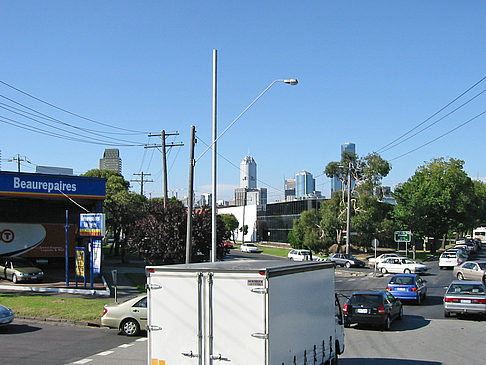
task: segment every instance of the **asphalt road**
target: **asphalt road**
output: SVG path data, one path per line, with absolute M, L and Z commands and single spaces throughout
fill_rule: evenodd
M 439 270 L 436 262 L 428 262 L 429 272 L 423 276 L 427 281 L 428 293 L 426 301 L 420 305 L 405 303 L 403 320 L 394 322 L 390 331 L 383 331 L 371 328 L 350 328 L 345 330 L 346 350 L 340 360 L 340 364 L 387 364 L 394 363 L 398 365 L 441 364 L 482 364 L 486 355 L 486 349 L 484 345 L 484 329 L 486 321 L 479 321 L 475 318 L 443 318 L 442 298 L 447 285 L 454 279 L 450 270 Z M 146 337 L 129 338 L 117 334 L 116 330 L 72 326 L 64 324 L 55 325 L 48 323 L 16 320 L 13 325 L 0 329 L 0 351 L 3 364 L 98 364 L 102 365 L 115 364 L 119 365 L 146 364 L 147 348 Z M 367 276 L 369 269 L 354 269 L 348 270 L 338 268 L 336 276 L 336 291 L 345 297 L 359 290 L 384 290 L 391 275 L 380 277 Z M 231 253 L 234 259 L 279 259 L 260 254 L 251 254 L 235 252 Z M 480 256 L 486 259 L 486 248 Z

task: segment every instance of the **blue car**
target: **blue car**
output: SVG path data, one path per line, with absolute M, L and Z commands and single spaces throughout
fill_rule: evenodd
M 418 304 L 425 300 L 427 291 L 426 280 L 424 280 L 419 276 L 415 274 L 397 274 L 392 277 L 389 282 L 387 286 L 386 290 L 390 292 L 393 296 L 402 300 L 414 300 Z

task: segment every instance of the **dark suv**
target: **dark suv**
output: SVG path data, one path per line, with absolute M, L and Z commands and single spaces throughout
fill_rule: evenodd
M 401 301 L 385 290 L 380 292 L 357 292 L 352 295 L 344 306 L 343 308 L 344 318 L 344 326 L 347 327 L 354 323 L 380 326 L 386 330 L 390 329 L 391 323 L 394 319 L 402 319 L 403 313 L 402 305 Z

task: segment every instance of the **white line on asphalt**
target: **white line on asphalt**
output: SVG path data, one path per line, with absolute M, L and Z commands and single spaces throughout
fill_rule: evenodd
M 135 341 L 142 342 L 147 341 L 147 340 L 146 336 L 145 338 L 140 338 Z
M 122 348 L 127 348 L 133 346 L 133 343 L 128 343 L 130 344 L 123 344 L 117 347 Z
M 85 364 L 92 361 L 92 359 L 88 358 L 84 359 L 82 359 L 77 361 L 71 364 Z
M 99 356 L 106 356 L 111 354 L 115 351 L 109 350 L 107 351 L 106 351 L 96 354 Z

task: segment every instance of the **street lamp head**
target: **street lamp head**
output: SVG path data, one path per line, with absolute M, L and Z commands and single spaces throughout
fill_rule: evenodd
M 296 79 L 286 79 L 282 81 L 285 81 L 283 82 L 291 85 L 296 85 L 298 84 L 298 80 Z

